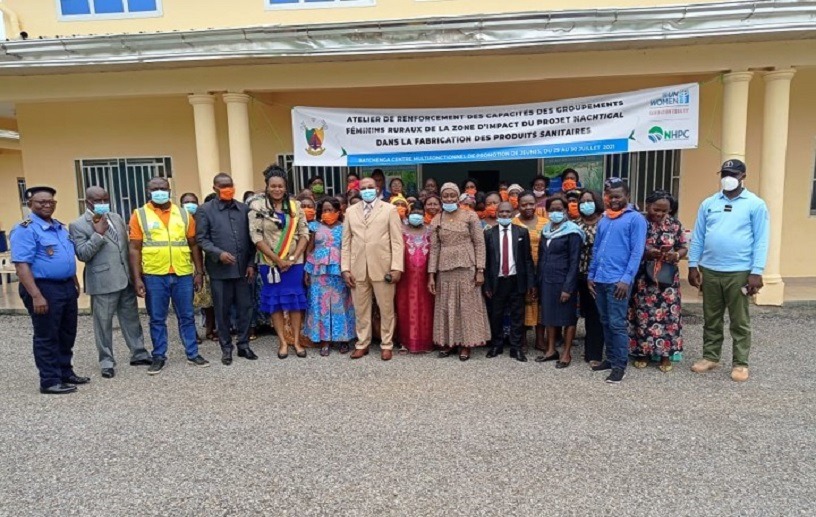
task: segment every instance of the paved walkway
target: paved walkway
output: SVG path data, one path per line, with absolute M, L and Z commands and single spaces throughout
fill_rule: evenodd
M 276 359 L 274 338 L 262 337 L 253 345 L 261 359 L 202 369 L 186 366 L 171 320 L 170 364 L 159 377 L 148 377 L 142 367 L 128 367 L 120 337 L 115 348 L 121 363 L 114 380 L 99 377 L 89 317 L 81 318 L 75 361 L 77 371 L 94 379 L 71 396 L 49 397 L 37 394 L 28 318 L 0 315 L 0 351 L 4 364 L 0 405 L 0 515 L 192 515 L 471 516 L 475 515 L 762 516 L 812 515 L 816 491 L 816 362 L 813 346 L 816 308 L 799 307 L 782 309 L 754 308 L 753 379 L 744 385 L 731 382 L 726 368 L 700 377 L 687 369 L 700 354 L 700 321 L 693 307 L 685 320 L 686 358 L 672 373 L 629 369 L 625 383 L 611 387 L 581 364 L 579 347 L 573 366 L 558 371 L 549 363 L 516 363 L 505 355 L 488 361 L 480 349 L 469 362 L 426 356 L 398 356 L 386 364 L 374 353 L 356 362 L 338 354 L 323 359 L 312 349 L 307 359 Z M 201 352 L 211 360 L 217 359 L 216 344 L 206 343 Z

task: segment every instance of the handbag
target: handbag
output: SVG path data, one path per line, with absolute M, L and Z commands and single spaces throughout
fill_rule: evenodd
M 672 264 L 658 260 L 648 260 L 645 265 L 645 270 L 647 278 L 651 281 L 662 286 L 669 286 L 674 283 L 674 279 L 678 271 L 678 268 L 676 264 Z

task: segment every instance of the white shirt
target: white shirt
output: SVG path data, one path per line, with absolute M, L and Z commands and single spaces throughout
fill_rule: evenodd
M 503 243 L 505 232 L 507 232 L 508 250 L 509 276 L 512 276 L 516 274 L 516 265 L 513 252 L 513 243 L 512 224 L 505 227 L 500 225 L 499 226 L 499 249 L 500 253 L 499 268 L 499 277 L 503 277 L 502 270 L 502 266 L 504 259 L 503 253 L 504 253 Z

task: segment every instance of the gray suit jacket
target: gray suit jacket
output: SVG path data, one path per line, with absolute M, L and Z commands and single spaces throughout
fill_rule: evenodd
M 103 236 L 96 233 L 93 228 L 92 217 L 88 211 L 69 225 L 70 236 L 74 243 L 77 258 L 86 264 L 84 275 L 84 281 L 85 291 L 90 295 L 108 294 L 120 291 L 126 288 L 131 280 L 130 275 L 128 239 L 128 231 L 123 219 L 120 215 L 113 213 L 108 214 L 109 225 L 115 230 L 118 236 L 118 243 L 112 239 L 110 228 Z

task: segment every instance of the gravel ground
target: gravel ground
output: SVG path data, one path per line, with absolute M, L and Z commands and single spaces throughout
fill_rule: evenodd
M 263 337 L 253 344 L 261 360 L 251 362 L 238 358 L 230 368 L 220 365 L 216 344 L 203 344 L 202 353 L 214 363 L 208 370 L 185 365 L 182 350 L 174 334 L 168 367 L 158 377 L 147 377 L 144 367 L 128 367 L 125 347 L 118 336 L 116 349 L 121 365 L 114 380 L 101 379 L 96 363 L 90 318 L 82 317 L 75 358 L 76 372 L 94 377 L 78 394 L 56 397 L 39 395 L 31 351 L 29 319 L 16 316 L 0 316 L 5 364 L 0 405 L 0 515 L 521 515 L 812 515 L 816 493 L 816 402 L 811 332 L 816 325 L 816 308 L 756 309 L 752 380 L 739 386 L 728 379 L 729 367 L 699 377 L 687 369 L 700 356 L 701 320 L 694 313 L 686 319 L 687 357 L 673 373 L 629 369 L 623 385 L 609 386 L 577 360 L 569 369 L 556 371 L 553 364 L 518 363 L 505 356 L 488 361 L 480 350 L 468 363 L 429 356 L 399 356 L 384 364 L 374 353 L 355 363 L 337 353 L 323 359 L 313 349 L 308 359 L 276 359 L 274 338 Z

